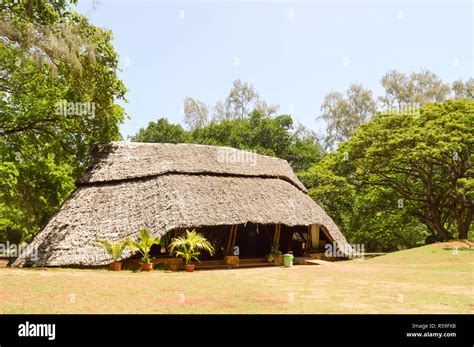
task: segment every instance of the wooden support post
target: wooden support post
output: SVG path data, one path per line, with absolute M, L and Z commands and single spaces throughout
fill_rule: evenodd
M 235 244 L 238 227 L 238 225 L 232 225 L 231 228 L 229 236 L 224 257 L 224 261 L 228 266 L 229 267 L 238 267 L 239 265 L 239 257 L 238 255 L 234 255 L 233 250 Z
M 226 250 L 228 254 L 230 254 L 232 250 L 233 244 L 235 242 L 235 238 L 234 234 L 236 227 L 236 225 L 232 225 L 231 228 L 228 241 L 227 244 Z
M 234 228 L 234 233 L 232 242 L 230 250 L 233 254 L 233 251 L 235 244 L 238 227 L 238 225 L 235 225 Z
M 312 247 L 312 242 L 311 229 L 311 225 L 308 225 L 307 232 L 307 238 L 305 246 L 305 250 L 307 251 L 311 251 Z
M 281 230 L 281 224 L 276 224 L 275 227 L 275 229 L 273 241 L 273 247 L 278 247 L 279 243 L 280 236 Z
M 226 252 L 228 252 L 228 250 L 229 250 L 232 237 L 233 230 L 234 226 L 232 224 L 229 236 L 226 247 Z
M 320 225 L 318 224 L 312 224 L 310 229 L 311 239 L 311 248 L 314 249 L 319 249 L 320 230 Z

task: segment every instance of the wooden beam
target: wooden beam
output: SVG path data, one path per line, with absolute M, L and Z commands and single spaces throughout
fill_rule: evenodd
M 330 234 L 326 228 L 322 225 L 320 225 L 320 230 L 322 230 L 324 234 L 328 239 L 329 241 L 334 242 L 334 239 Z
M 231 225 L 231 228 L 228 240 L 227 239 L 226 251 L 230 250 L 229 249 L 232 237 L 233 229 L 233 227 L 235 226 Z
M 238 225 L 235 225 L 234 228 L 234 233 L 231 246 L 230 249 L 230 253 L 231 251 L 233 255 L 233 249 L 235 245 L 236 238 L 238 227 Z
M 228 241 L 227 244 L 226 250 L 228 253 L 231 252 L 231 246 L 233 242 L 234 238 L 234 233 L 235 225 L 232 225 L 231 228 Z
M 275 230 L 274 235 L 273 242 L 272 246 L 278 246 L 279 244 L 281 229 L 281 224 L 276 224 L 275 226 Z
M 321 229 L 319 224 L 313 224 L 310 226 L 311 236 L 311 245 L 312 249 L 318 249 L 319 247 L 320 233 L 320 229 Z
M 306 242 L 305 249 L 306 250 L 310 251 L 312 248 L 312 242 L 311 229 L 311 225 L 308 225 L 307 236 L 308 234 Z

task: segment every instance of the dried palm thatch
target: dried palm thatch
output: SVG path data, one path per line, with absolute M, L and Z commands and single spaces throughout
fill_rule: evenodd
M 106 182 L 163 175 L 177 173 L 202 174 L 207 173 L 222 175 L 260 177 L 279 177 L 290 182 L 306 193 L 306 189 L 296 176 L 286 161 L 281 159 L 226 147 L 186 144 L 167 144 L 124 142 L 114 142 L 107 144 L 96 144 L 92 150 L 96 163 L 80 180 L 79 184 Z
M 100 238 L 118 240 L 127 237 L 134 237 L 140 228 L 148 228 L 154 237 L 162 236 L 172 229 L 250 223 L 273 224 L 281 223 L 289 226 L 317 224 L 324 225 L 334 240 L 341 248 L 348 247 L 346 240 L 329 216 L 306 194 L 306 190 L 296 177 L 286 161 L 256 154 L 253 162 L 236 162 L 230 159 L 222 161 L 222 151 L 229 151 L 244 158 L 252 153 L 220 147 L 184 144 L 151 144 L 116 142 L 97 146 L 94 151 L 95 161 L 88 173 L 78 182 L 78 188 L 65 202 L 59 211 L 29 245 L 25 253 L 14 262 L 14 266 L 106 265 L 111 259 L 95 241 Z M 28 255 L 34 246 L 37 250 L 38 259 L 31 259 Z M 124 259 L 131 254 L 124 253 Z

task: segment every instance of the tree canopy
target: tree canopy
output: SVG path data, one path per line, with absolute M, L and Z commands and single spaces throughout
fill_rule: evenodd
M 371 91 L 358 84 L 351 84 L 344 95 L 339 92 L 332 92 L 326 95 L 321 108 L 322 114 L 319 118 L 323 119 L 327 123 L 325 141 L 327 148 L 333 148 L 338 143 L 348 140 L 354 130 L 362 124 L 368 121 L 373 115 L 376 109 L 376 105 Z
M 214 112 L 212 116 L 209 113 L 209 107 L 203 102 L 188 96 L 184 101 L 184 105 L 185 123 L 188 127 L 188 129 L 193 130 L 208 125 L 211 119 L 217 123 L 227 120 L 246 119 L 252 111 L 256 110 L 267 116 L 275 115 L 278 109 L 277 105 L 268 105 L 266 101 L 262 99 L 252 84 L 242 81 L 239 79 L 234 81 L 228 95 L 224 101 L 217 102 L 213 109 Z
M 26 240 L 40 228 L 74 188 L 74 183 L 88 164 L 90 144 L 97 141 L 109 141 L 121 138 L 118 126 L 124 119 L 125 112 L 116 102 L 117 98 L 124 100 L 126 88 L 116 75 L 118 56 L 111 43 L 112 32 L 91 25 L 85 17 L 74 12 L 71 7 L 72 1 L 36 1 L 1 1 L 0 6 L 0 155 L 2 159 L 0 166 L 0 240 L 13 233 L 17 240 Z
M 325 149 L 332 150 L 336 148 L 339 143 L 346 141 L 351 137 L 353 132 L 362 124 L 370 120 L 374 115 L 376 111 L 389 113 L 394 112 L 405 112 L 416 111 L 421 106 L 429 102 L 441 102 L 451 98 L 460 100 L 465 99 L 474 99 L 474 79 L 470 78 L 463 83 L 462 79 L 454 81 L 451 85 L 442 81 L 435 73 L 427 70 L 407 74 L 394 70 L 390 70 L 383 75 L 380 82 L 384 90 L 384 95 L 375 97 L 371 90 L 365 88 L 359 84 L 351 84 L 345 94 L 336 91 L 332 91 L 326 95 L 320 109 L 321 113 L 317 118 L 326 121 L 326 133 L 323 139 Z
M 300 125 L 295 128 L 291 116 L 287 115 L 281 115 L 274 117 L 267 116 L 258 110 L 254 110 L 246 117 L 232 120 L 212 121 L 209 125 L 189 131 L 184 130 L 179 124 L 172 124 L 163 118 L 149 124 L 146 128 L 140 129 L 136 135 L 131 137 L 132 141 L 143 142 L 191 143 L 235 147 L 239 149 L 253 150 L 260 154 L 268 155 L 286 159 L 296 172 L 306 170 L 311 164 L 319 160 L 322 155 L 322 149 L 315 134 L 307 129 Z
M 160 118 L 155 122 L 150 122 L 146 128 L 141 128 L 135 136 L 131 136 L 131 140 L 137 142 L 164 143 L 189 143 L 189 132 L 183 129 L 181 125 L 177 124 L 173 124 L 169 122 L 166 118 Z
M 304 182 L 311 187 L 310 193 L 317 201 L 321 201 L 341 224 L 353 234 L 372 229 L 383 223 L 386 236 L 398 229 L 400 239 L 417 234 L 422 235 L 416 221 L 424 225 L 433 240 L 446 240 L 455 237 L 465 239 L 472 230 L 474 173 L 472 162 L 472 154 L 474 134 L 474 100 L 452 101 L 441 103 L 429 103 L 422 107 L 419 113 L 378 114 L 370 121 L 360 126 L 349 140 L 341 144 L 338 149 L 302 175 Z M 360 225 L 361 218 L 369 225 Z M 395 229 L 388 228 L 393 222 Z

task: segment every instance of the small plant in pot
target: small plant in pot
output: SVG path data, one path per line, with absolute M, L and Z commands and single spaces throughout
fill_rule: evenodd
M 129 246 L 130 241 L 128 239 L 122 240 L 118 242 L 113 242 L 107 239 L 101 239 L 97 241 L 105 250 L 112 258 L 114 260 L 109 265 L 112 270 L 117 271 L 121 270 L 122 261 L 118 261 L 122 254 Z
M 129 246 L 132 250 L 140 252 L 142 256 L 140 263 L 140 271 L 151 271 L 153 267 L 152 261 L 149 255 L 150 250 L 152 246 L 156 244 L 160 244 L 161 240 L 161 237 L 154 238 L 146 228 L 139 230 L 140 237 L 140 241 L 131 241 Z
M 273 253 L 274 261 L 277 264 L 281 264 L 283 261 L 283 255 L 281 251 L 277 248 Z
M 173 239 L 170 245 L 170 254 L 174 254 L 178 257 L 184 258 L 187 272 L 194 272 L 194 265 L 190 262 L 194 259 L 200 262 L 198 258 L 200 254 L 200 250 L 204 250 L 210 253 L 211 257 L 214 253 L 214 249 L 210 242 L 202 235 L 193 230 L 192 231 L 186 230 L 185 236 L 178 237 Z
M 282 263 L 282 252 L 280 251 L 278 246 L 272 246 L 270 253 L 266 257 L 268 262 L 273 263 L 279 264 Z

